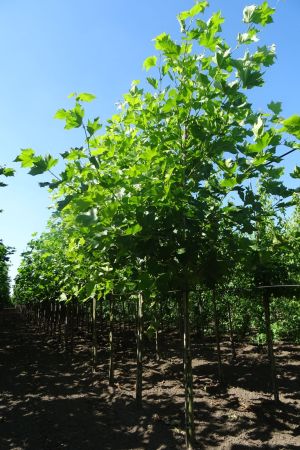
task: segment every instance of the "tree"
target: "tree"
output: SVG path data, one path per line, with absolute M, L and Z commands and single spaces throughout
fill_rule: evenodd
M 0 239 L 0 309 L 10 304 L 10 289 L 9 266 L 9 255 L 12 255 L 13 249 L 5 246 Z
M 165 32 L 155 38 L 155 54 L 144 61 L 144 69 L 155 71 L 153 77 L 147 77 L 147 87 L 135 80 L 119 106 L 120 110 L 108 121 L 102 134 L 99 118 L 85 121 L 83 103 L 93 100 L 94 96 L 88 93 L 72 94 L 75 104 L 70 110 L 60 109 L 55 117 L 64 121 L 66 129 L 83 128 L 85 143 L 62 154 L 65 165 L 60 175 L 45 183 L 53 193 L 56 204 L 55 214 L 67 237 L 63 250 L 64 255 L 78 261 L 78 281 L 89 294 L 102 290 L 107 294 L 134 294 L 140 301 L 138 311 L 142 320 L 142 305 L 147 305 L 153 292 L 160 293 L 162 300 L 169 290 L 179 291 L 184 313 L 184 359 L 187 447 L 192 448 L 194 443 L 192 373 L 189 339 L 189 321 L 190 293 L 199 284 L 210 282 L 211 289 L 227 274 L 222 262 L 243 239 L 234 240 L 238 230 L 247 240 L 255 230 L 257 192 L 251 187 L 253 181 L 262 176 L 266 193 L 281 196 L 282 208 L 293 194 L 280 180 L 281 169 L 277 167 L 286 154 L 297 150 L 300 146 L 287 136 L 299 137 L 299 116 L 284 120 L 280 117 L 281 105 L 271 101 L 268 113 L 256 112 L 247 99 L 246 90 L 262 86 L 264 69 L 273 64 L 276 58 L 274 46 L 253 47 L 258 39 L 260 28 L 271 22 L 275 10 L 265 2 L 258 6 L 245 7 L 243 14 L 246 31 L 238 35 L 236 49 L 231 49 L 221 34 L 224 19 L 219 11 L 206 21 L 199 18 L 209 4 L 199 0 L 191 9 L 178 15 L 181 31 L 180 41 L 176 42 Z M 24 149 L 16 159 L 34 175 L 51 171 L 58 161 L 51 156 L 37 156 L 32 149 Z M 138 329 L 138 378 L 141 373 L 142 330 Z M 289 150 L 279 156 L 277 148 L 287 145 Z M 88 273 L 81 267 L 88 263 Z M 140 377 L 137 386 L 141 387 Z

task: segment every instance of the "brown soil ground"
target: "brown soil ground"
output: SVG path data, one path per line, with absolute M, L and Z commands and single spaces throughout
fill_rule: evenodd
M 0 450 L 47 450 L 66 449 L 71 450 L 184 449 L 184 415 L 183 411 L 184 395 L 182 384 L 182 364 L 179 357 L 179 339 L 174 335 L 169 339 L 163 337 L 163 358 L 158 364 L 151 355 L 151 346 L 146 350 L 149 356 L 145 358 L 143 391 L 144 403 L 143 409 L 138 413 L 134 400 L 135 370 L 133 333 L 128 333 L 126 348 L 119 344 L 117 349 L 116 384 L 114 391 L 107 386 L 107 351 L 102 341 L 100 345 L 99 361 L 104 361 L 93 375 L 90 365 L 90 340 L 83 336 L 76 337 L 73 355 L 65 352 L 57 340 L 35 330 L 32 326 L 25 323 L 19 314 L 7 311 L 0 314 Z M 198 449 L 300 449 L 300 346 L 283 343 L 275 348 L 279 369 L 279 383 L 282 403 L 276 409 L 271 399 L 269 371 L 264 350 L 252 345 L 239 345 L 237 361 L 231 364 L 228 344 L 223 344 L 224 368 L 227 388 L 220 389 L 216 382 L 217 364 L 213 343 L 194 345 L 195 426 L 196 424 Z

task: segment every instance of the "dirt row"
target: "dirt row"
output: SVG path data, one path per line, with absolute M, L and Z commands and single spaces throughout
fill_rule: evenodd
M 135 376 L 134 342 L 117 346 L 116 383 L 114 390 L 107 385 L 107 352 L 104 345 L 106 336 L 101 337 L 98 368 L 95 374 L 91 369 L 91 341 L 83 335 L 75 337 L 75 349 L 71 356 L 56 339 L 36 330 L 14 311 L 0 312 L 0 450 L 47 450 L 66 449 L 71 450 L 184 449 L 184 428 L 182 367 L 177 336 L 164 336 L 163 359 L 158 362 L 147 356 L 147 348 L 144 364 L 143 409 L 137 412 L 134 400 Z M 225 342 L 222 347 L 224 358 L 224 372 L 228 387 L 220 389 L 217 383 L 217 360 L 213 343 L 197 343 L 194 338 L 193 364 L 195 395 L 195 422 L 199 449 L 300 449 L 300 346 L 282 343 L 275 348 L 279 371 L 279 384 L 281 395 L 281 405 L 276 408 L 271 398 L 269 370 L 265 351 L 259 347 L 248 344 L 238 346 L 236 363 L 231 362 L 229 348 Z

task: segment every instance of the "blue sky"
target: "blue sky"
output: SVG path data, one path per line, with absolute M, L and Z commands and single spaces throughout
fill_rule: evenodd
M 4 210 L 0 217 L 0 236 L 6 245 L 14 246 L 17 250 L 13 258 L 12 276 L 16 273 L 20 253 L 24 250 L 33 232 L 40 232 L 44 229 L 50 213 L 48 208 L 51 203 L 47 190 L 39 187 L 38 183 L 43 178 L 27 176 L 27 171 L 12 163 L 21 148 L 31 147 L 38 153 L 49 152 L 55 156 L 72 146 L 82 145 L 83 137 L 80 131 L 64 131 L 62 122 L 52 119 L 56 110 L 69 105 L 68 94 L 73 91 L 94 93 L 98 99 L 87 109 L 91 116 L 99 116 L 103 121 L 115 112 L 115 104 L 128 89 L 133 79 L 142 79 L 146 76 L 142 69 L 143 60 L 154 53 L 152 38 L 164 31 L 175 37 L 178 33 L 177 13 L 193 6 L 193 0 L 88 0 L 84 2 L 77 0 L 1 0 L 0 5 L 0 53 L 1 57 L 0 86 L 1 103 L 0 114 L 0 163 L 17 168 L 16 177 L 8 179 L 9 186 L 0 190 L 0 208 Z M 268 3 L 277 7 L 274 23 L 265 28 L 261 34 L 261 44 L 276 44 L 278 59 L 276 65 L 269 69 L 265 76 L 265 87 L 248 92 L 257 109 L 265 109 L 270 100 L 282 101 L 284 116 L 299 113 L 299 28 L 300 0 L 275 0 Z M 232 44 L 237 34 L 245 28 L 241 21 L 243 8 L 253 2 L 242 0 L 211 0 L 210 11 L 222 10 L 226 21 L 223 28 L 226 37 Z M 294 154 L 287 159 L 286 164 L 290 171 L 300 160 Z

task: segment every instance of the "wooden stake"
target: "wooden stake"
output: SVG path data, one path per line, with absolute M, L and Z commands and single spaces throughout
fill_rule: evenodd
M 138 297 L 137 320 L 137 344 L 136 377 L 136 404 L 138 408 L 142 408 L 142 378 L 143 366 L 142 362 L 143 354 L 143 294 L 139 292 Z
M 272 388 L 273 393 L 275 402 L 277 403 L 280 401 L 279 398 L 278 384 L 277 380 L 276 365 L 273 346 L 273 340 L 271 327 L 270 314 L 270 295 L 266 289 L 264 289 L 263 294 L 263 300 L 264 312 L 265 322 L 268 353 L 271 374 Z
M 189 308 L 189 299 L 188 292 L 184 291 L 182 294 L 183 327 L 183 352 L 184 374 L 185 400 L 185 417 L 186 439 L 186 449 L 191 450 L 194 448 L 195 440 L 194 417 L 193 398 L 193 386 L 192 363 L 191 355 L 190 338 Z

